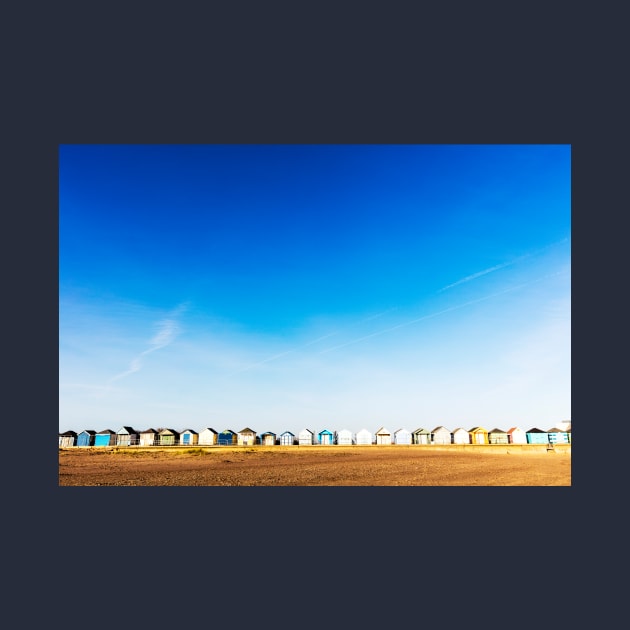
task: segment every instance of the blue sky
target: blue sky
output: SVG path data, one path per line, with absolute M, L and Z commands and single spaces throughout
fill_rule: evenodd
M 571 417 L 571 151 L 569 145 L 63 145 L 59 147 L 59 430 L 157 428 L 274 431 L 389 429 L 498 427 L 549 428 Z

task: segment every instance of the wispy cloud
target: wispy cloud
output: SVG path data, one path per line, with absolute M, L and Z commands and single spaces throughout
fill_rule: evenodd
M 181 304 L 177 307 L 164 319 L 156 323 L 156 332 L 149 342 L 149 347 L 131 360 L 128 369 L 116 375 L 109 380 L 110 384 L 114 382 L 139 371 L 143 365 L 143 360 L 147 355 L 171 344 L 176 337 L 180 329 L 177 319 L 190 305 L 186 302 Z

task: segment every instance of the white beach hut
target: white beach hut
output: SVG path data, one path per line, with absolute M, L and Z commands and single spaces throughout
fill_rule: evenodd
M 408 445 L 412 444 L 412 433 L 405 428 L 400 428 L 394 432 L 394 443 L 397 444 L 408 444 Z
M 299 432 L 298 437 L 298 445 L 312 445 L 314 442 L 314 432 L 310 430 L 305 428 Z
M 337 445 L 352 445 L 353 441 L 352 438 L 352 434 L 350 430 L 343 429 L 336 433 L 336 437 L 335 441 Z

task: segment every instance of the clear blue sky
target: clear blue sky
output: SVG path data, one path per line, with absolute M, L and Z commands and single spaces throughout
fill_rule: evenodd
M 571 255 L 571 146 L 567 145 L 61 145 L 59 153 L 59 430 L 157 428 L 274 431 L 389 429 L 499 427 L 546 428 L 570 419 Z

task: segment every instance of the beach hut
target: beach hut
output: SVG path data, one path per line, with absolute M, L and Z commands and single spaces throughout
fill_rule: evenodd
M 295 443 L 295 436 L 292 432 L 288 431 L 284 431 L 279 437 L 280 445 L 294 445 Z
M 158 432 L 152 428 L 147 428 L 149 429 L 139 432 L 139 446 L 155 446 L 158 442 Z
M 423 444 L 427 445 L 431 443 L 431 432 L 428 430 L 423 428 L 419 428 L 412 433 L 413 439 L 413 444 Z
M 159 444 L 162 446 L 172 446 L 177 445 L 179 436 L 178 432 L 172 429 L 164 428 L 159 431 L 158 435 L 159 439 Z
M 233 430 L 227 429 L 218 434 L 217 439 L 217 444 L 222 445 L 231 445 L 236 444 L 237 440 L 237 435 Z
M 116 444 L 116 434 L 113 430 L 106 429 L 95 434 L 94 446 L 112 446 Z
M 116 444 L 119 446 L 126 446 L 137 445 L 139 440 L 139 436 L 138 432 L 131 427 L 127 426 L 123 426 L 116 434 Z
M 336 433 L 335 437 L 335 441 L 337 445 L 353 445 L 352 433 L 350 430 L 344 429 Z
M 526 438 L 528 444 L 549 444 L 547 432 L 544 431 L 538 428 L 534 427 L 526 431 Z
M 394 432 L 394 444 L 403 444 L 412 445 L 412 433 L 405 428 L 400 428 Z
M 191 429 L 186 429 L 180 433 L 180 445 L 194 445 L 198 444 L 199 434 L 195 431 Z
M 92 430 L 82 430 L 77 436 L 76 446 L 93 446 L 95 439 L 96 431 Z
M 213 445 L 217 443 L 218 432 L 212 428 L 208 427 L 199 432 L 198 439 L 198 444 L 209 445 Z
M 488 431 L 482 427 L 472 427 L 469 431 L 471 438 L 471 444 L 489 444 L 488 435 Z
M 324 429 L 318 433 L 318 443 L 321 445 L 332 445 L 334 442 L 334 435 L 330 430 Z
M 59 447 L 65 448 L 66 447 L 71 447 L 76 445 L 77 433 L 71 430 L 59 433 Z
M 261 435 L 261 444 L 265 446 L 271 446 L 276 444 L 276 434 L 272 432 L 266 432 L 262 434 Z
M 432 444 L 451 444 L 452 440 L 450 431 L 443 426 L 439 426 L 434 428 L 431 432 L 431 440 Z
M 366 429 L 362 429 L 356 433 L 355 440 L 355 444 L 360 445 L 372 445 L 372 434 Z
M 314 432 L 308 429 L 304 429 L 299 432 L 298 437 L 298 445 L 310 445 L 314 444 Z
M 568 432 L 555 427 L 547 431 L 549 443 L 554 444 L 568 444 L 569 442 Z
M 470 435 L 468 431 L 463 428 L 459 427 L 452 432 L 452 444 L 470 444 Z
M 376 440 L 376 445 L 392 445 L 392 437 L 391 433 L 387 428 L 382 427 L 377 430 L 375 434 Z
M 489 444 L 509 444 L 509 437 L 507 432 L 502 430 L 498 428 L 495 428 L 488 432 L 488 440 Z
M 256 432 L 251 429 L 247 427 L 237 433 L 237 444 L 243 446 L 250 446 L 256 444 Z
M 514 444 L 526 444 L 527 442 L 526 435 L 525 431 L 518 427 L 512 427 L 507 430 L 508 437 L 509 439 L 509 443 Z

